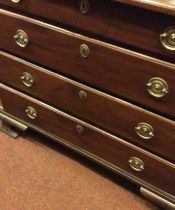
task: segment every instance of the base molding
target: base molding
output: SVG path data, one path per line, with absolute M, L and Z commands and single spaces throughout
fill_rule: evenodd
M 154 193 L 142 187 L 140 189 L 140 193 L 143 194 L 141 195 L 150 201 L 160 206 L 164 209 L 174 210 L 175 208 L 175 204 L 174 204 L 171 202 L 163 198 L 157 194 Z

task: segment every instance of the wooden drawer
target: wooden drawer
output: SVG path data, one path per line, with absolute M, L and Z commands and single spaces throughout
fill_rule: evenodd
M 134 7 L 130 7 L 119 3 L 106 0 L 89 0 L 89 12 L 85 14 L 81 13 L 79 0 L 62 0 L 58 2 L 57 0 L 37 0 L 33 1 L 29 0 L 22 1 L 18 4 L 14 4 L 13 2 L 4 0 L 0 0 L 0 4 L 8 6 L 16 10 L 38 18 L 40 17 L 45 19 L 54 21 L 58 24 L 63 24 L 68 26 L 72 26 L 78 29 L 90 32 L 92 34 L 96 35 L 110 39 L 119 43 L 127 44 L 133 47 L 142 49 L 146 52 L 151 52 L 156 55 L 163 55 L 163 59 L 168 58 L 175 59 L 175 52 L 165 49 L 161 44 L 160 39 L 160 35 L 164 32 L 166 28 L 174 26 L 174 22 L 175 18 L 170 16 L 144 10 Z
M 174 146 L 175 140 L 174 136 L 175 130 L 175 122 L 164 118 L 126 102 L 76 82 L 67 78 L 51 72 L 22 60 L 9 55 L 5 53 L 1 53 L 0 57 L 2 65 L 0 68 L 0 80 L 4 83 L 23 91 L 51 105 L 89 122 L 109 132 L 126 139 L 131 142 L 149 150 L 166 158 L 175 162 L 175 150 Z M 135 127 L 142 122 L 147 123 L 152 126 L 155 136 L 147 139 L 143 136 L 138 135 L 136 132 Z M 26 75 L 26 71 L 32 77 L 33 81 L 33 85 L 30 87 L 26 86 L 21 79 L 21 76 Z
M 3 106 L 6 112 L 26 122 L 44 130 L 49 133 L 60 138 L 65 140 L 75 146 L 91 153 L 113 165 L 113 167 L 118 167 L 130 174 L 141 180 L 158 188 L 174 196 L 175 190 L 175 184 L 171 184 L 175 182 L 175 165 L 139 148 L 101 130 L 89 124 L 79 120 L 73 117 L 36 100 L 29 97 L 5 86 L 4 87 L 1 83 L 0 88 L 0 92 Z M 132 157 L 136 157 L 143 161 L 144 166 L 144 170 L 140 168 L 141 171 L 136 171 L 130 167 L 128 161 Z M 36 119 L 29 118 L 35 115 L 29 115 L 30 117 L 28 117 L 25 111 L 29 105 L 36 110 L 37 114 Z
M 17 55 L 49 68 L 57 72 L 65 75 L 110 93 L 113 95 L 134 101 L 139 105 L 144 105 L 152 109 L 168 115 L 175 115 L 174 105 L 172 102 L 174 99 L 175 65 L 171 63 L 165 62 L 130 51 L 86 37 L 52 26 L 21 16 L 1 10 L 0 11 L 0 20 L 4 23 L 4 27 L 0 27 L 0 48 Z M 154 97 L 148 93 L 146 84 L 153 78 L 156 77 L 161 78 L 167 82 L 169 92 L 165 97 L 159 98 Z M 25 49 L 20 47 L 14 41 L 13 36 L 18 29 L 22 29 L 28 34 L 29 42 Z M 89 55 L 83 58 L 80 54 L 80 47 L 83 43 L 89 47 Z

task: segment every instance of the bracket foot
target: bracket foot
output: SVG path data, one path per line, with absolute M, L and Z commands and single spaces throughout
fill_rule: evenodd
M 19 136 L 20 132 L 22 132 L 26 131 L 28 127 L 20 122 L 19 122 L 16 120 L 10 117 L 4 113 L 2 112 L 0 112 L 0 118 L 2 121 L 2 125 L 0 130 L 13 138 L 15 138 L 15 139 Z
M 2 125 L 0 130 L 4 133 L 10 136 L 11 137 L 16 139 L 19 135 L 20 131 L 16 129 L 16 128 L 5 122 L 2 122 Z

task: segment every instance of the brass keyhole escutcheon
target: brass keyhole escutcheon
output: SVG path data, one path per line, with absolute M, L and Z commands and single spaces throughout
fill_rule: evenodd
M 146 86 L 147 86 L 147 90 L 149 94 L 157 98 L 161 98 L 168 94 L 168 85 L 166 81 L 161 78 L 155 77 L 153 78 L 151 78 L 148 82 Z
M 24 31 L 19 29 L 20 30 L 17 30 L 14 36 L 14 39 L 17 45 L 23 48 L 25 48 L 28 44 L 29 40 L 28 36 Z
M 128 160 L 128 161 L 130 165 L 130 167 L 136 171 L 140 172 L 144 170 L 144 164 L 142 160 L 136 157 L 133 157 Z
M 87 101 L 87 99 L 88 97 L 86 92 L 84 91 L 80 91 L 79 93 L 79 97 L 81 100 L 82 101 Z
M 167 28 L 160 36 L 160 40 L 163 47 L 168 50 L 171 51 L 175 51 L 175 27 L 170 27 L 172 28 Z
M 89 9 L 90 9 L 90 5 L 89 0 L 80 0 L 79 3 L 79 7 L 82 14 L 84 14 L 88 13 Z
M 25 72 L 24 72 L 21 77 L 21 79 L 23 83 L 25 86 L 30 87 L 32 86 L 34 82 L 33 78 L 29 73 Z
M 37 117 L 37 113 L 35 109 L 32 107 L 30 106 L 29 105 L 25 111 L 27 115 L 30 119 L 35 119 Z
M 155 134 L 154 135 L 154 130 L 152 126 L 146 123 L 140 123 L 136 126 L 138 127 L 135 127 L 135 132 L 136 130 L 137 135 L 143 139 L 148 140 L 153 138 Z
M 12 2 L 16 4 L 20 2 L 22 0 L 11 0 Z
M 80 47 L 80 52 L 81 56 L 85 58 L 88 57 L 89 53 L 89 48 L 86 44 L 82 44 Z
M 82 134 L 84 131 L 83 126 L 79 125 L 77 125 L 76 128 L 77 132 Z

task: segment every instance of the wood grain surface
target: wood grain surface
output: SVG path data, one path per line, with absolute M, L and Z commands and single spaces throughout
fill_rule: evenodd
M 48 27 L 41 27 L 41 22 L 34 24 L 30 23 L 28 19 L 20 20 L 21 16 L 16 19 L 12 17 L 0 14 L 1 20 L 5 23 L 5 27 L 0 27 L 0 48 L 24 58 L 32 61 L 57 72 L 105 91 L 117 96 L 137 102 L 160 112 L 171 115 L 174 115 L 174 109 L 173 104 L 169 103 L 174 99 L 174 94 L 172 90 L 174 89 L 174 64 L 166 62 L 127 50 L 92 39 L 54 27 L 50 30 L 48 25 L 44 25 Z M 160 77 L 167 81 L 170 89 L 169 95 L 161 100 L 155 99 L 147 94 L 146 86 L 147 82 L 153 77 Z M 13 38 L 15 31 L 19 29 L 25 30 L 29 37 L 29 45 L 25 48 L 20 48 L 15 42 Z M 89 46 L 90 53 L 87 58 L 83 58 L 80 54 L 80 48 L 81 44 L 85 44 Z
M 105 38 L 118 44 L 126 46 L 127 45 L 131 48 L 133 48 L 138 51 L 143 49 L 145 53 L 160 57 L 163 59 L 170 59 L 175 61 L 175 53 L 164 49 L 160 42 L 160 34 L 164 32 L 166 28 L 174 27 L 174 17 L 156 13 L 134 7 L 130 7 L 122 4 L 105 0 L 95 0 L 97 1 L 90 0 L 90 11 L 86 14 L 81 14 L 79 7 L 79 0 L 62 0 L 58 2 L 57 0 L 45 0 L 44 2 L 41 0 L 37 0 L 33 1 L 29 0 L 21 1 L 19 4 L 15 5 L 10 1 L 0 0 L 1 5 L 7 5 L 14 10 L 26 15 L 26 14 L 32 17 L 46 20 L 48 22 L 52 21 L 54 24 L 67 26 L 67 28 L 72 27 L 79 30 L 83 33 L 89 32 L 91 36 L 96 36 L 100 37 Z
M 175 114 L 173 103 L 175 91 L 174 84 L 175 80 L 174 69 L 175 53 L 164 49 L 160 42 L 160 35 L 165 29 L 174 25 L 174 18 L 175 4 L 170 0 L 147 1 L 117 0 L 113 1 L 101 0 L 96 1 L 90 0 L 90 10 L 86 15 L 80 12 L 78 0 L 63 1 L 49 0 L 44 1 L 39 0 L 31 1 L 27 0 L 15 5 L 11 2 L 0 0 L 0 7 L 27 15 L 27 17 L 0 9 L 0 22 L 4 24 L 0 29 L 0 49 L 23 59 L 18 58 L 0 51 L 0 81 L 31 96 L 28 96 L 1 84 L 0 95 L 5 111 L 18 118 L 32 124 L 59 138 L 64 139 L 77 147 L 89 152 L 121 169 L 140 180 L 171 195 L 171 200 L 175 195 L 175 186 L 171 183 L 175 182 L 175 155 L 174 142 L 175 122 L 173 121 Z M 168 82 L 169 90 L 168 96 L 158 101 L 147 93 L 146 84 L 153 77 L 160 77 Z M 154 128 L 155 136 L 152 140 L 143 140 L 135 133 L 135 127 L 142 122 L 148 123 Z M 26 48 L 20 48 L 15 42 L 13 37 L 18 29 L 24 30 L 30 39 Z M 129 165 L 128 160 L 132 157 L 140 158 L 144 163 L 145 169 L 141 172 L 134 171 Z M 29 72 L 34 77 L 34 84 L 31 88 L 25 87 L 20 78 L 23 72 Z M 35 120 L 30 119 L 24 112 L 29 105 L 37 109 L 37 116 Z M 84 59 L 80 54 L 80 47 L 83 43 L 89 47 L 89 55 Z M 85 91 L 88 97 L 86 101 L 81 101 L 78 95 L 79 91 Z M 76 125 L 82 125 L 83 133 L 77 133 Z M 45 104 L 31 97 L 34 97 L 48 104 Z M 155 114 L 145 109 L 152 110 Z M 147 109 L 140 108 L 142 106 Z
M 0 79 L 2 82 L 21 90 L 51 105 L 74 115 L 95 125 L 108 131 L 109 132 L 126 139 L 138 145 L 175 162 L 175 158 L 174 156 L 175 150 L 174 146 L 175 140 L 174 136 L 175 130 L 175 125 L 174 121 L 168 120 L 131 104 L 110 96 L 101 92 L 75 82 L 59 75 L 55 74 L 26 62 L 22 61 L 22 63 L 2 55 L 0 55 L 0 58 L 2 62 L 2 66 L 0 68 Z M 138 136 L 135 131 L 135 127 L 142 122 L 149 123 L 154 128 L 155 136 L 152 140 L 145 140 Z M 34 82 L 33 87 L 26 87 L 22 82 L 20 78 L 24 72 L 28 72 L 33 76 Z M 87 101 L 81 101 L 79 97 L 79 92 L 84 90 L 87 95 Z M 173 100 L 168 103 L 173 105 Z M 162 102 L 162 108 L 165 106 Z
M 138 58 L 139 64 L 133 62 L 132 55 L 128 56 L 128 61 L 123 61 L 118 59 L 120 53 L 116 52 L 116 68 L 111 67 L 110 75 L 107 71 L 103 70 L 103 66 L 98 66 L 98 72 L 92 72 L 91 68 L 85 72 L 80 75 L 82 81 L 90 83 L 91 85 L 117 96 L 129 101 L 133 101 L 137 104 L 144 106 L 170 118 L 175 117 L 175 112 L 173 100 L 174 100 L 175 90 L 174 84 L 175 82 L 175 65 L 173 64 L 161 62 L 160 60 L 148 59 L 145 56 L 145 60 L 142 62 Z M 49 78 L 47 78 L 48 73 L 44 74 L 43 71 L 39 72 L 40 67 L 27 62 L 23 60 L 0 51 L 1 66 L 0 67 L 0 80 L 19 88 L 25 89 L 29 92 L 31 90 L 33 94 L 38 92 L 39 89 L 43 93 L 45 88 L 50 88 L 45 85 L 46 82 L 49 83 Z M 150 79 L 155 77 L 158 77 L 163 79 L 167 82 L 169 91 L 167 95 L 162 98 L 156 98 L 152 96 L 148 93 L 146 85 Z M 20 77 L 24 71 L 31 73 L 35 78 L 36 82 L 35 86 L 30 89 L 25 87 L 21 82 Z M 89 57 L 89 65 L 92 66 L 92 61 Z M 40 77 L 45 77 L 41 79 L 35 77 L 38 77 L 36 74 L 39 74 L 39 78 Z M 40 80 L 45 81 L 43 85 L 41 84 Z M 51 86 L 55 85 L 51 81 Z M 144 61 L 146 65 L 142 65 Z M 72 69 L 70 66 L 70 74 Z M 76 76 L 76 68 L 75 70 L 75 78 Z M 108 68 L 108 63 L 105 67 Z M 130 63 L 129 63 L 130 56 L 131 58 Z

